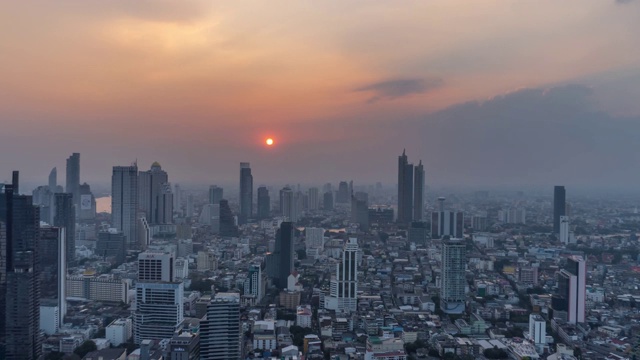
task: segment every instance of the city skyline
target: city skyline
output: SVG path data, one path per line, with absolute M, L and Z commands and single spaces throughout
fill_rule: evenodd
M 292 177 L 304 183 L 320 177 L 337 180 L 341 173 L 357 182 L 369 178 L 391 183 L 393 176 L 384 166 L 402 147 L 425 164 L 429 184 L 514 184 L 549 185 L 550 178 L 568 185 L 630 187 L 640 180 L 632 135 L 640 129 L 640 106 L 635 100 L 640 92 L 640 55 L 635 44 L 638 27 L 638 1 L 593 1 L 559 3 L 551 1 L 476 4 L 458 1 L 407 2 L 390 10 L 386 4 L 372 3 L 248 4 L 193 2 L 186 4 L 162 3 L 152 7 L 120 1 L 69 5 L 11 3 L 0 16 L 0 42 L 7 57 L 0 59 L 0 73 L 6 86 L 0 101 L 3 145 L 14 150 L 0 153 L 1 173 L 20 168 L 25 184 L 39 183 L 53 165 L 62 168 L 61 159 L 73 152 L 82 152 L 83 181 L 93 184 L 106 183 L 112 166 L 138 160 L 142 169 L 159 160 L 178 183 L 233 182 L 233 177 L 218 179 L 215 174 L 231 174 L 240 161 L 250 161 L 256 178 L 266 183 L 285 182 Z M 315 166 L 291 175 L 290 163 L 320 164 L 331 158 L 331 167 Z M 56 66 L 42 66 L 38 59 L 45 58 Z M 274 137 L 275 145 L 266 147 L 265 138 Z M 540 146 L 545 140 L 555 146 Z

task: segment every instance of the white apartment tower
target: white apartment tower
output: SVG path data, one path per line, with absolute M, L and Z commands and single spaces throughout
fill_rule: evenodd
M 448 239 L 444 238 L 442 246 L 441 276 L 440 305 L 442 311 L 448 314 L 459 314 L 465 311 L 466 290 L 466 276 L 465 272 L 466 260 L 466 245 L 463 239 Z

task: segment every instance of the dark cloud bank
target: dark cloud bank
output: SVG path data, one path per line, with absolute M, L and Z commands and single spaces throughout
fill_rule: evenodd
M 431 172 L 430 178 L 439 184 L 508 184 L 541 185 L 561 183 L 608 188 L 623 187 L 638 187 L 640 180 L 640 118 L 619 118 L 598 110 L 594 106 L 594 92 L 591 88 L 580 85 L 569 85 L 547 89 L 523 89 L 483 102 L 470 102 L 454 106 L 430 115 L 418 121 L 410 122 L 403 133 L 420 143 L 420 152 Z M 410 134 L 420 134 L 417 139 Z

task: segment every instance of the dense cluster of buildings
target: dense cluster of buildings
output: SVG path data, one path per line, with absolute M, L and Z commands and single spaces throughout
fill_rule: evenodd
M 633 201 L 602 202 L 574 197 L 568 204 L 565 187 L 556 185 L 552 194 L 495 193 L 484 191 L 455 194 L 426 192 L 424 165 L 412 165 L 404 151 L 398 160 L 398 186 L 360 185 L 348 181 L 305 188 L 298 185 L 258 186 L 254 198 L 254 180 L 250 163 L 241 163 L 237 196 L 215 184 L 202 191 L 170 184 L 168 174 L 156 161 L 149 170 L 139 172 L 137 164 L 113 167 L 111 186 L 111 214 L 99 213 L 89 185 L 80 183 L 80 154 L 67 158 L 66 187 L 57 185 L 57 170 L 51 170 L 47 185 L 37 187 L 30 195 L 22 195 L 18 172 L 0 190 L 0 308 L 4 309 L 0 326 L 0 359 L 36 359 L 80 352 L 91 341 L 96 349 L 82 354 L 83 359 L 321 359 L 388 360 L 449 358 L 454 359 L 632 359 L 639 354 L 640 340 L 640 256 L 637 251 L 640 217 Z

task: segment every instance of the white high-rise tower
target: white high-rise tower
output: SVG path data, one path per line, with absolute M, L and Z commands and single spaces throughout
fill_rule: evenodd
M 336 266 L 336 274 L 332 278 L 330 284 L 330 296 L 325 298 L 325 308 L 341 313 L 350 313 L 357 310 L 358 273 L 358 264 L 360 257 L 358 254 L 359 250 L 358 244 L 356 238 L 350 238 L 345 244 L 341 261 Z
M 466 277 L 465 273 L 466 257 L 466 245 L 463 239 L 448 239 L 444 238 L 442 246 L 441 279 L 440 304 L 441 310 L 448 314 L 459 314 L 465 311 L 466 291 Z

